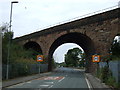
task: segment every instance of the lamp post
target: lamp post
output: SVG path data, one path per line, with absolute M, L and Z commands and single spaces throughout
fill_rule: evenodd
M 118 8 L 120 8 L 120 0 L 118 3 Z
M 10 52 L 10 45 L 11 35 L 9 34 L 8 49 L 8 53 L 7 60 L 7 68 L 6 79 L 10 78 L 9 77 L 9 64 Z M 12 18 L 12 11 L 13 5 L 14 3 L 18 3 L 18 1 L 12 1 L 11 4 L 10 17 L 10 23 L 9 28 L 9 32 L 11 32 L 11 28 L 12 24 L 11 26 Z

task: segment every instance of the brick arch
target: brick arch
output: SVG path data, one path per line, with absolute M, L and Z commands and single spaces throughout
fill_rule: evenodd
M 32 49 L 40 53 L 41 54 L 42 54 L 42 50 L 41 47 L 37 42 L 33 41 L 28 41 L 30 42 L 27 42 L 22 46 L 26 49 Z
M 74 43 L 78 45 L 83 49 L 87 56 L 88 57 L 93 54 L 96 53 L 95 50 L 93 41 L 87 36 L 85 34 L 77 33 L 79 32 L 75 32 L 73 33 L 69 33 L 62 35 L 55 40 L 51 46 L 49 50 L 48 58 L 49 68 L 51 71 L 52 67 L 51 63 L 53 54 L 56 49 L 61 45 L 65 43 Z M 89 63 L 90 65 L 90 61 L 88 61 Z
M 43 52 L 44 57 L 46 62 L 49 63 L 52 61 L 50 60 L 53 53 L 56 48 L 63 43 L 72 42 L 77 44 L 82 47 L 87 54 L 90 57 L 90 54 L 94 53 L 94 52 L 101 55 L 101 60 L 104 56 L 108 55 L 110 47 L 111 47 L 112 42 L 114 38 L 117 34 L 120 34 L 120 12 L 119 8 L 117 8 L 115 9 L 101 13 L 95 15 L 69 22 L 59 25 L 41 30 L 42 31 L 35 32 L 15 39 L 13 40 L 21 45 L 25 45 L 23 44 L 30 41 L 34 41 L 36 42 L 40 45 Z M 92 64 L 94 66 L 90 67 L 94 72 L 96 67 Z M 70 37 L 68 38 L 64 39 L 66 38 L 64 37 Z M 73 37 L 75 38 L 71 38 L 72 37 Z M 74 41 L 72 40 L 74 39 Z M 90 72 L 92 72 L 91 70 Z M 77 33 L 79 34 L 76 34 Z

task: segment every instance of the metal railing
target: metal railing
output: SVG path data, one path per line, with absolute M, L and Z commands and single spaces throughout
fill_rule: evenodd
M 40 64 L 40 73 L 39 70 L 39 64 L 34 64 L 20 63 L 15 63 L 13 64 L 9 64 L 9 77 L 7 79 L 9 79 L 19 77 L 28 75 L 37 74 L 41 73 L 48 72 L 48 64 Z M 2 79 L 5 80 L 6 78 L 6 75 L 7 71 L 6 73 L 7 69 L 7 65 L 6 64 L 2 64 Z

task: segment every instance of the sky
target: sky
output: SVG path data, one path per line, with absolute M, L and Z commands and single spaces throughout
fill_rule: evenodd
M 17 37 L 21 36 L 34 32 L 42 30 L 51 26 L 53 26 L 60 23 L 69 22 L 69 20 L 75 20 L 72 18 L 75 18 L 83 15 L 86 14 L 90 13 L 103 9 L 113 6 L 117 5 L 119 0 L 16 0 L 20 3 L 13 4 L 12 23 L 12 29 L 14 32 L 14 38 Z M 3 17 L 1 18 L 0 19 L 0 25 L 7 22 L 8 24 L 10 20 L 10 6 L 12 0 L 0 0 L 0 17 Z
M 75 19 L 82 18 L 80 16 L 90 13 L 100 10 L 117 5 L 118 5 L 119 0 L 17 0 L 20 3 L 15 3 L 13 4 L 12 13 L 12 31 L 14 31 L 14 38 L 22 36 L 28 34 L 45 29 L 49 27 L 50 27 L 63 23 L 68 22 L 72 20 L 77 20 Z M 10 13 L 11 1 L 14 1 L 12 0 L 0 0 L 0 25 L 3 25 L 3 23 L 9 23 L 10 21 Z M 67 46 L 63 46 L 63 48 L 67 49 Z M 60 54 L 58 49 L 58 51 L 56 55 Z M 71 46 L 72 47 L 75 45 Z M 76 45 L 75 46 L 76 48 Z M 68 47 L 69 49 L 69 46 Z
M 83 52 L 83 49 L 81 47 L 74 43 L 65 43 L 67 44 L 63 44 L 56 49 L 53 54 L 53 57 L 55 61 L 60 63 L 64 62 L 65 55 L 68 51 L 70 49 L 76 48 L 76 47 L 82 50 Z

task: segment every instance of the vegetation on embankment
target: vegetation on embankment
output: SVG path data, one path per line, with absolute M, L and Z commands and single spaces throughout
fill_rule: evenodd
M 96 74 L 96 75 L 101 81 L 107 85 L 108 85 L 112 88 L 120 88 L 120 83 L 117 83 L 115 79 L 112 74 L 112 73 L 109 68 L 110 67 L 106 66 L 102 68 L 99 68 Z
M 110 55 L 105 57 L 104 60 L 105 61 L 107 62 L 107 65 L 103 67 L 98 69 L 96 75 L 97 77 L 101 79 L 102 82 L 107 84 L 108 85 L 113 88 L 120 88 L 120 82 L 116 82 L 116 80 L 114 76 L 113 77 L 113 73 L 110 69 L 109 66 L 109 62 L 112 61 L 119 61 L 120 59 L 120 40 L 118 39 L 119 40 L 114 40 L 111 48 L 110 49 Z M 115 69 L 118 70 L 118 68 Z M 118 73 L 119 75 L 119 72 Z
M 31 49 L 26 49 L 22 46 L 19 45 L 14 42 L 13 41 L 13 36 L 14 32 L 8 30 L 8 24 L 3 24 L 5 25 L 0 26 L 0 30 L 2 31 L 2 65 L 3 63 L 2 69 L 3 79 L 7 78 L 6 77 L 7 68 L 7 64 L 9 64 L 9 78 L 12 78 L 22 76 L 33 74 L 34 70 L 36 70 L 38 69 L 35 69 L 32 71 L 30 69 L 31 67 L 36 68 L 38 68 L 37 66 L 38 62 L 36 62 L 36 55 L 40 54 L 40 53 L 30 48 Z M 36 71 L 36 73 L 37 72 L 39 71 Z

